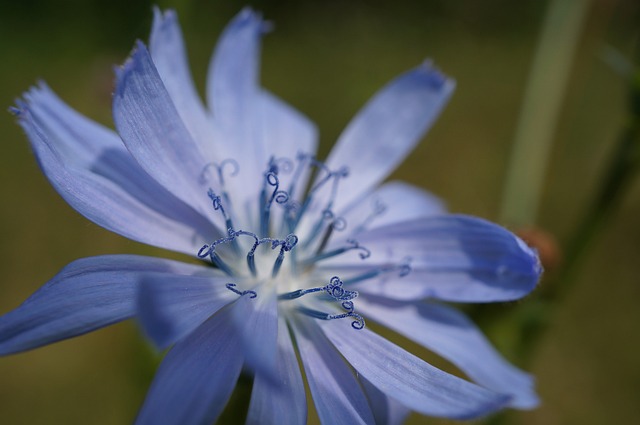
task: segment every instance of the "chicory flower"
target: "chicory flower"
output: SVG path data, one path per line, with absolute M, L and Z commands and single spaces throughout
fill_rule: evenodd
M 267 26 L 259 15 L 246 8 L 228 26 L 221 37 L 209 69 L 206 109 L 194 89 L 175 12 L 156 12 L 149 47 L 139 41 L 128 61 L 118 70 L 113 109 L 117 134 L 70 109 L 44 83 L 28 92 L 13 110 L 28 136 L 42 170 L 59 193 L 76 210 L 99 225 L 134 240 L 201 259 L 197 264 L 132 255 L 88 257 L 71 263 L 20 306 L 0 318 L 0 355 L 15 353 L 74 336 L 135 316 L 159 348 L 171 347 L 159 368 L 136 422 L 142 424 L 212 423 L 221 413 L 243 368 L 254 376 L 247 423 L 305 424 L 307 409 L 301 366 L 322 423 L 401 423 L 409 411 L 457 419 L 475 418 L 505 407 L 530 408 L 537 404 L 532 377 L 508 364 L 463 314 L 440 302 L 487 302 L 515 300 L 529 293 L 542 273 L 535 253 L 509 231 L 481 219 L 447 213 L 438 198 L 408 184 L 383 181 L 420 140 L 446 105 L 455 83 L 427 62 L 389 82 L 348 125 L 326 161 L 316 159 L 316 128 L 304 117 L 258 84 L 260 39 Z M 441 371 L 366 328 L 366 320 L 377 322 L 446 357 L 475 383 Z

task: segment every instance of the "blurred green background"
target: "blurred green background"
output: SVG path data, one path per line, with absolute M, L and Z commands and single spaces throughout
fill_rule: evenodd
M 457 92 L 433 131 L 393 176 L 428 189 L 446 199 L 451 210 L 497 220 L 507 161 L 537 40 L 548 2 L 531 0 L 449 1 L 263 1 L 249 2 L 275 23 L 275 31 L 264 40 L 262 81 L 265 86 L 305 113 L 319 125 L 322 151 L 325 155 L 350 118 L 376 90 L 395 76 L 429 57 L 458 82 Z M 570 293 L 564 298 L 528 367 L 537 377 L 542 404 L 536 411 L 511 413 L 508 418 L 520 424 L 623 424 L 640 422 L 640 260 L 640 185 L 634 181 L 586 256 Z M 151 22 L 151 2 L 123 0 L 1 0 L 0 11 L 0 105 L 5 107 L 41 77 L 67 102 L 90 117 L 111 126 L 112 65 L 124 62 L 136 38 L 147 40 Z M 537 225 L 565 244 L 590 203 L 619 134 L 628 120 L 627 82 L 602 59 L 603 46 L 613 47 L 630 60 L 638 35 L 640 6 L 636 0 L 593 0 L 580 38 L 554 141 Z M 124 323 L 78 338 L 19 355 L 0 358 L 0 424 L 118 424 L 132 422 L 154 369 L 148 347 L 132 323 Z M 70 261 L 81 257 L 111 253 L 159 254 L 155 250 L 121 238 L 90 223 L 65 204 L 41 174 L 22 133 L 9 112 L 0 114 L 2 145 L 0 160 L 1 207 L 0 214 L 0 314 L 16 306 Z M 202 90 L 210 52 L 222 28 L 245 2 L 231 1 L 158 1 L 159 6 L 178 9 L 197 86 Z M 490 323 L 487 332 L 499 348 L 517 364 L 504 326 Z M 526 300 L 494 307 L 491 317 L 508 319 Z M 448 423 L 414 415 L 411 423 Z

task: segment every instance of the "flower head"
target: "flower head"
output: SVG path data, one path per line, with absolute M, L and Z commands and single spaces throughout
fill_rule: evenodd
M 460 419 L 480 416 L 508 406 L 528 409 L 537 403 L 532 378 L 507 363 L 463 314 L 435 301 L 480 302 L 513 300 L 525 295 L 535 286 L 541 271 L 536 254 L 508 230 L 475 217 L 447 214 L 438 198 L 401 182 L 381 183 L 412 149 L 436 119 L 453 91 L 454 82 L 427 62 L 393 80 L 374 97 L 350 123 L 325 162 L 316 157 L 316 132 L 313 123 L 258 85 L 259 42 L 267 26 L 258 14 L 246 8 L 224 30 L 209 69 L 206 110 L 192 84 L 176 14 L 156 11 L 149 48 L 139 41 L 128 61 L 118 69 L 113 111 L 117 134 L 70 109 L 43 84 L 27 93 L 14 110 L 47 177 L 69 204 L 95 223 L 132 239 L 201 259 L 200 265 L 125 254 L 82 259 L 70 264 L 22 305 L 0 318 L 0 354 L 15 353 L 93 330 L 136 315 L 148 336 L 161 348 L 171 347 L 160 367 L 136 422 L 180 424 L 211 422 L 219 416 L 244 367 L 254 378 L 248 423 L 303 423 L 307 420 L 305 392 L 297 352 L 322 423 L 381 423 L 401 421 L 408 411 Z M 375 321 L 408 337 L 450 360 L 471 378 L 475 384 L 441 371 L 367 329 L 367 320 Z

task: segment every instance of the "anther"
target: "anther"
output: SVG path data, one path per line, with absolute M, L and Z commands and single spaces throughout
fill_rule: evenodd
M 233 283 L 229 283 L 225 284 L 226 288 L 237 294 L 241 296 L 248 295 L 252 299 L 257 297 L 257 293 L 255 291 L 251 290 L 240 291 L 234 287 L 238 286 L 237 285 Z

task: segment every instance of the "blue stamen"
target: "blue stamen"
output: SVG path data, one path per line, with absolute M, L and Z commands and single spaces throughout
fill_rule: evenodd
M 379 198 L 374 200 L 373 208 L 372 212 L 368 215 L 362 223 L 354 229 L 353 234 L 356 234 L 361 232 L 377 217 L 385 213 L 387 209 L 387 205 L 383 203 Z
M 345 290 L 343 286 L 343 281 L 337 276 L 333 276 L 328 284 L 322 287 L 318 287 L 306 289 L 302 289 L 278 295 L 278 300 L 293 300 L 301 297 L 309 293 L 324 292 L 336 301 L 342 301 L 341 305 L 346 311 L 346 313 L 338 314 L 329 314 L 303 306 L 298 306 L 297 309 L 301 312 L 312 317 L 324 320 L 330 320 L 351 317 L 356 318 L 352 324 L 353 329 L 363 329 L 365 325 L 364 319 L 358 314 L 354 312 L 354 304 L 352 300 L 358 296 L 358 291 L 353 291 Z
M 330 314 L 319 311 L 302 306 L 297 307 L 297 310 L 311 317 L 323 320 L 331 320 L 344 318 L 349 317 L 353 317 L 355 320 L 350 324 L 354 329 L 359 330 L 363 329 L 365 326 L 365 322 L 362 316 L 358 314 L 353 312 L 349 312 L 341 314 Z
M 207 193 L 209 197 L 212 201 L 213 208 L 217 211 L 219 210 L 225 220 L 226 228 L 231 229 L 233 228 L 233 224 L 231 218 L 227 214 L 222 204 L 220 196 L 216 195 L 214 191 L 210 188 Z
M 275 170 L 276 174 L 280 172 L 287 174 L 291 172 L 294 168 L 293 161 L 288 158 L 284 157 L 280 158 L 276 158 L 272 157 L 270 160 L 270 171 Z
M 226 283 L 226 288 L 237 294 L 241 296 L 247 295 L 248 294 L 251 299 L 255 298 L 257 297 L 257 293 L 255 291 L 251 290 L 240 291 L 234 288 L 238 285 L 231 283 Z
M 280 240 L 271 238 L 259 238 L 254 233 L 241 230 L 234 232 L 234 236 L 245 235 L 253 237 L 255 241 L 247 256 L 247 260 L 248 266 L 253 276 L 257 276 L 257 270 L 255 264 L 255 251 L 259 245 L 270 242 L 271 244 L 271 248 L 274 249 L 280 245 L 281 249 L 277 258 L 272 271 L 272 277 L 276 276 L 282 264 L 284 257 L 284 252 L 289 252 L 295 247 L 298 241 L 297 235 L 289 234 L 284 240 Z
M 317 287 L 313 288 L 307 289 L 302 289 L 278 295 L 278 300 L 291 300 L 299 298 L 309 293 L 313 293 L 323 291 L 325 290 L 325 287 Z
M 288 192 L 291 198 L 295 197 L 294 196 L 297 183 L 299 182 L 302 174 L 302 170 L 304 169 L 304 162 L 312 156 L 303 152 L 298 152 L 296 156 L 296 160 L 298 161 L 296 168 L 292 177 Z
M 197 254 L 198 258 L 204 258 L 209 257 L 211 262 L 228 275 L 230 276 L 234 275 L 233 269 L 228 265 L 219 257 L 215 251 L 216 244 L 224 243 L 229 242 L 232 238 L 224 238 L 214 242 L 210 245 L 205 244 L 205 245 L 201 247 Z
M 326 228 L 320 243 L 316 250 L 316 254 L 320 254 L 326 246 L 334 230 L 343 231 L 347 226 L 347 221 L 342 217 L 335 217 L 334 213 L 330 210 L 325 210 L 322 215 L 325 220 L 331 220 L 330 224 Z M 310 235 L 305 244 L 306 249 L 316 238 L 318 236 L 323 225 L 323 220 L 319 220 Z
M 291 251 L 295 247 L 298 242 L 298 237 L 293 234 L 289 234 L 284 240 L 276 242 L 272 242 L 272 250 L 279 245 L 281 248 L 272 270 L 272 277 L 276 277 L 280 269 L 284 259 L 284 253 Z
M 399 271 L 398 277 L 403 277 L 409 274 L 412 269 L 410 263 L 412 258 L 406 258 L 403 263 L 394 265 L 384 266 L 364 273 L 344 280 L 344 284 L 347 285 L 356 283 L 376 277 L 382 274 L 397 271 Z
M 358 291 L 353 291 L 345 290 L 343 286 L 343 281 L 337 276 L 333 276 L 331 279 L 329 284 L 325 287 L 325 291 L 334 299 L 344 301 L 348 301 L 354 299 L 358 296 Z M 353 306 L 353 303 L 350 304 Z
M 247 255 L 247 261 L 248 267 L 254 278 L 257 274 L 257 270 L 255 264 L 255 258 L 254 256 L 257 246 L 261 243 L 259 238 L 254 233 L 241 230 L 233 232 L 235 237 L 242 235 L 252 236 L 255 240 L 254 244 L 250 250 Z
M 309 162 L 310 166 L 316 167 L 317 171 L 317 176 L 318 180 L 311 188 L 308 193 L 304 201 L 298 210 L 298 214 L 294 223 L 292 227 L 294 229 L 300 221 L 310 204 L 313 198 L 314 193 L 318 191 L 334 174 L 323 162 L 319 161 L 312 155 L 307 155 L 306 158 Z M 321 172 L 324 172 L 325 174 L 322 178 L 318 178 Z M 298 155 L 304 155 L 303 153 Z
M 239 171 L 239 167 L 238 163 L 233 159 L 229 158 L 224 160 L 220 164 L 214 163 L 210 163 L 206 164 L 202 171 L 201 176 L 201 181 L 205 183 L 210 180 L 205 176 L 210 168 L 214 168 L 216 170 L 219 182 L 220 182 L 221 186 L 224 186 L 224 172 L 225 166 L 229 165 L 233 168 L 229 175 L 232 177 L 237 175 Z
M 279 179 L 277 176 L 279 168 L 276 161 L 273 158 L 270 160 L 269 171 L 264 174 L 265 178 L 263 188 L 260 195 L 262 208 L 260 219 L 260 228 L 262 234 L 269 234 L 269 222 L 271 205 L 274 201 L 279 204 L 284 204 L 288 201 L 289 197 L 286 191 L 279 190 Z M 274 188 L 268 200 L 267 198 L 267 186 L 271 186 Z
M 348 310 L 353 310 L 353 304 L 350 300 L 357 298 L 359 292 L 355 291 L 345 290 L 343 286 L 343 281 L 337 276 L 335 276 L 330 279 L 330 283 L 322 287 L 313 287 L 315 288 L 302 289 L 278 295 L 278 300 L 291 300 L 299 298 L 309 293 L 312 293 L 324 291 L 327 295 L 337 301 L 343 301 L 343 307 Z
M 369 257 L 371 254 L 370 250 L 362 246 L 360 246 L 358 242 L 354 240 L 347 240 L 347 243 L 351 244 L 351 246 L 347 246 L 336 249 L 332 251 L 322 253 L 301 261 L 302 265 L 308 266 L 325 259 L 339 255 L 351 250 L 362 250 L 359 254 L 363 260 Z

